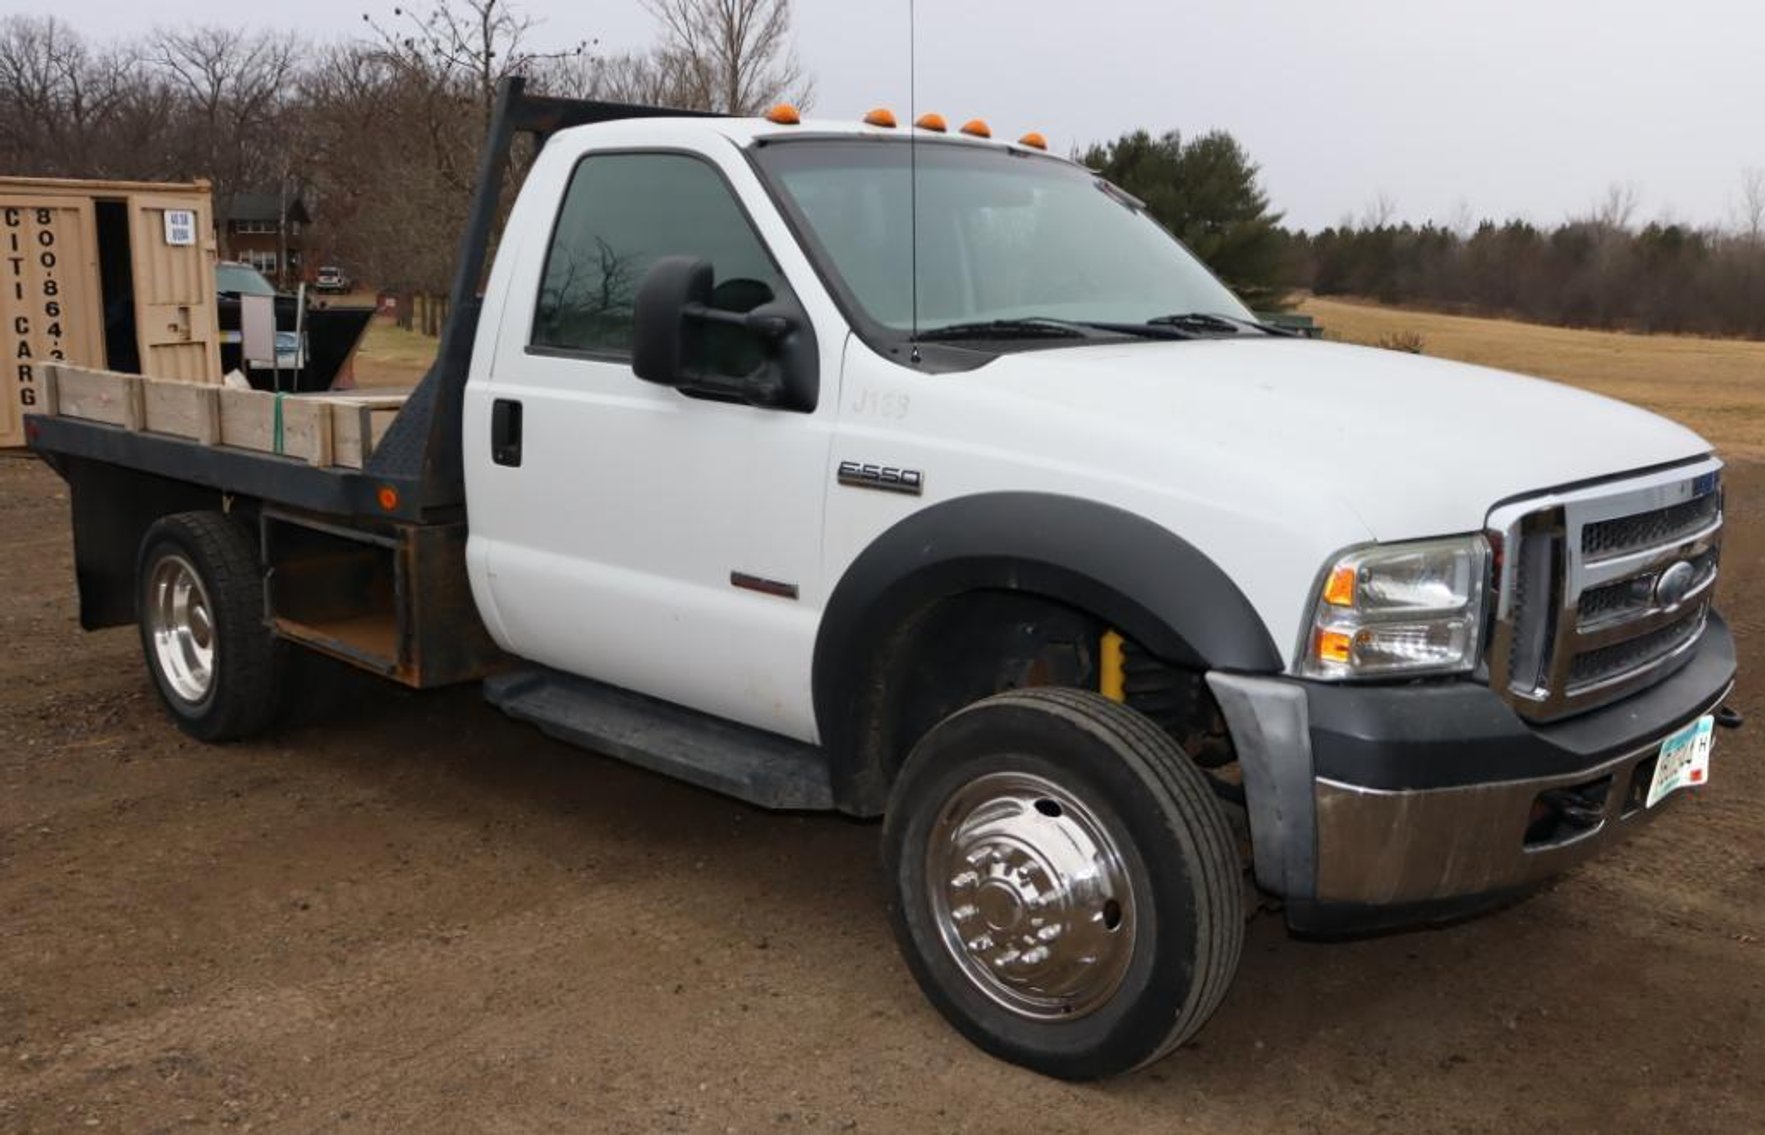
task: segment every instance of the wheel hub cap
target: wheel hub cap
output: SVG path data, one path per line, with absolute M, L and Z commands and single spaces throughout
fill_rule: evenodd
M 151 573 L 147 597 L 147 619 L 155 660 L 161 674 L 177 698 L 196 705 L 207 697 L 213 685 L 215 641 L 211 604 L 198 572 L 182 555 L 172 554 L 160 559 Z
M 1032 1019 L 1071 1019 L 1101 1007 L 1119 987 L 1133 954 L 1134 902 L 1122 856 L 1113 836 L 1091 808 L 1053 781 L 1029 773 L 995 773 L 971 781 L 950 795 L 931 830 L 927 858 L 927 888 L 937 926 L 948 950 L 975 986 L 1004 1007 Z

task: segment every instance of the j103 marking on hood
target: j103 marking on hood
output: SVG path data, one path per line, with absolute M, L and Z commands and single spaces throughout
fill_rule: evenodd
M 853 414 L 877 417 L 890 420 L 901 420 L 907 418 L 910 407 L 910 396 L 902 393 L 884 392 L 871 389 L 863 389 L 856 392 L 851 405 Z

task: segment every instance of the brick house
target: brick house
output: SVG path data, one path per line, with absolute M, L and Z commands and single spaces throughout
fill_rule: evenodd
M 310 224 L 310 216 L 300 195 L 292 192 L 286 197 L 273 192 L 242 192 L 234 195 L 226 211 L 221 243 L 227 258 L 250 264 L 279 285 L 285 286 L 306 278 L 304 231 Z M 281 262 L 285 250 L 288 263 Z M 284 223 L 288 226 L 285 235 L 281 229 Z

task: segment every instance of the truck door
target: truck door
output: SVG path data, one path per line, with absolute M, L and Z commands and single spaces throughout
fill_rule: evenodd
M 663 255 L 689 255 L 709 260 L 715 272 L 715 305 L 741 311 L 791 292 L 791 285 L 742 205 L 724 170 L 704 157 L 682 152 L 628 152 L 587 154 L 568 173 L 549 241 L 530 240 L 505 298 L 491 380 L 469 385 L 465 432 L 474 581 L 489 593 L 491 621 L 508 650 L 542 664 L 799 738 L 814 736 L 809 663 L 822 600 L 821 529 L 838 375 L 823 365 L 819 406 L 810 414 L 700 399 L 637 379 L 630 365 L 634 294 L 648 267 Z M 537 169 L 523 195 L 542 195 L 543 171 Z M 823 358 L 838 359 L 838 341 L 822 344 Z

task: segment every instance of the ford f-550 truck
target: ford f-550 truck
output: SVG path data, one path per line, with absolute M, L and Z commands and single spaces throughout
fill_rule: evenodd
M 1234 978 L 1253 883 L 1302 931 L 1441 919 L 1505 900 L 1619 839 L 1709 772 L 1710 724 L 1734 681 L 1733 641 L 1712 603 L 1723 514 L 1720 463 L 1696 434 L 1631 406 L 1542 381 L 1392 352 L 1301 340 L 1262 325 L 1130 196 L 1028 137 L 1016 143 L 873 115 L 863 124 L 710 117 L 528 96 L 512 82 L 497 104 L 438 359 L 359 470 L 156 433 L 150 416 L 107 425 L 51 405 L 28 421 L 31 444 L 70 484 L 83 626 L 138 624 L 152 682 L 177 725 L 205 741 L 245 738 L 272 725 L 310 649 L 420 688 L 481 679 L 489 702 L 557 737 L 768 807 L 880 816 L 895 930 L 909 968 L 941 1013 L 985 1050 L 1058 1077 L 1104 1077 L 1160 1058 L 1202 1027 Z M 542 138 L 478 295 L 512 138 Z

